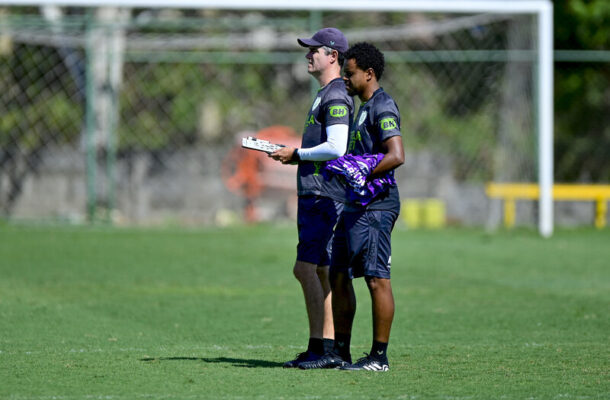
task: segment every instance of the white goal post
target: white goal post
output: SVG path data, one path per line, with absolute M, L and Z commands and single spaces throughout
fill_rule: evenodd
M 538 183 L 540 187 L 538 228 L 542 236 L 547 237 L 553 233 L 553 200 L 552 196 L 553 178 L 553 6 L 551 0 L 427 0 L 379 0 L 375 1 L 365 0 L 306 0 L 287 2 L 283 0 L 98 0 L 0 0 L 0 6 L 42 6 L 46 5 L 84 7 L 99 7 L 166 8 L 207 9 L 231 9 L 292 10 L 355 11 L 445 12 L 460 13 L 502 13 L 525 14 L 535 16 L 537 23 L 537 89 L 537 118 L 536 125 L 538 136 Z

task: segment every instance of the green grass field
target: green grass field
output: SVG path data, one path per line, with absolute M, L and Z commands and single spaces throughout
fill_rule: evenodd
M 388 373 L 284 370 L 280 364 L 302 350 L 307 340 L 306 317 L 300 288 L 292 273 L 297 231 L 291 226 L 266 226 L 197 230 L 163 229 L 155 230 L 5 226 L 0 227 L 0 399 L 432 399 L 610 399 L 610 230 L 559 230 L 552 239 L 541 239 L 535 232 L 521 231 L 491 235 L 475 230 L 448 230 L 435 232 L 395 230 L 393 244 L 393 284 L 397 308 L 389 351 L 391 369 Z M 370 301 L 363 281 L 355 282 L 359 304 L 352 340 L 354 358 L 370 348 L 371 332 Z

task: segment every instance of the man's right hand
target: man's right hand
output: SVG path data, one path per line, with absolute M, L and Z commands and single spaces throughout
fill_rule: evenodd
M 275 160 L 282 162 L 284 164 L 289 164 L 293 162 L 293 156 L 295 149 L 294 147 L 287 146 L 282 148 L 281 148 L 270 154 L 269 156 Z

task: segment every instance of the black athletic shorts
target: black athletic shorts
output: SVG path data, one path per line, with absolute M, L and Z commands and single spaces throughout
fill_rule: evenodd
M 297 247 L 297 260 L 306 262 L 322 266 L 329 265 L 332 245 L 333 230 L 338 220 L 343 208 L 343 203 L 339 202 L 327 197 L 317 196 L 299 196 L 298 201 L 297 218 L 299 241 Z
M 391 234 L 398 215 L 395 211 L 379 210 L 365 210 L 361 211 L 344 211 L 336 227 L 332 247 L 331 270 L 348 273 L 351 278 L 366 276 L 390 279 L 391 259 Z

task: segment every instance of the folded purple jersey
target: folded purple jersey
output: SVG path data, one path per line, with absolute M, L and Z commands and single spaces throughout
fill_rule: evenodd
M 371 202 L 376 196 L 387 191 L 389 187 L 397 184 L 392 171 L 381 177 L 369 181 L 367 178 L 383 158 L 384 154 L 379 154 L 369 154 L 359 155 L 347 154 L 336 159 L 327 161 L 323 174 L 327 176 L 332 173 L 345 177 L 348 185 L 347 190 L 348 200 L 353 201 L 365 206 Z

